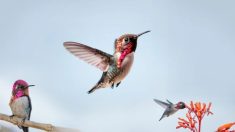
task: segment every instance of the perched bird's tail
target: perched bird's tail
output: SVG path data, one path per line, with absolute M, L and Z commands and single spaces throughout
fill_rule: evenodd
M 24 132 L 28 132 L 28 127 L 22 127 L 23 131 Z

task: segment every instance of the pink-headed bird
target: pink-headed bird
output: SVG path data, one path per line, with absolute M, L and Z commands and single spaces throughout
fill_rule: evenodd
M 26 120 L 30 120 L 30 119 L 32 108 L 31 100 L 29 96 L 29 92 L 28 88 L 35 85 L 28 85 L 28 83 L 26 81 L 22 80 L 17 80 L 13 85 L 12 92 L 12 96 L 9 104 L 12 112 L 14 114 L 11 117 L 15 116 L 19 118 L 22 118 L 22 123 Z M 28 132 L 28 127 L 20 126 L 19 126 L 23 131 L 24 132 Z

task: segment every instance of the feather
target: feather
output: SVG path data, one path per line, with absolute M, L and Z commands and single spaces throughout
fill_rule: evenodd
M 90 47 L 80 43 L 72 42 L 64 42 L 64 46 L 67 50 L 80 59 L 98 68 L 102 71 L 104 72 L 107 71 L 108 68 L 113 56 L 100 50 Z

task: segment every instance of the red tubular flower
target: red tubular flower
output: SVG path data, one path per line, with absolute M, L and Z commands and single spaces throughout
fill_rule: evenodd
M 217 130 L 216 132 L 235 132 L 235 130 L 229 130 L 234 124 L 235 126 L 235 122 L 231 123 L 229 123 L 221 125 Z
M 194 111 L 194 106 L 192 101 L 190 102 L 191 110 Z
M 187 104 L 186 107 L 188 110 L 188 112 L 186 114 L 186 119 L 181 118 L 177 118 L 179 119 L 178 123 L 178 127 L 177 125 L 176 129 L 181 128 L 189 129 L 190 131 L 195 132 L 200 132 L 201 130 L 201 123 L 204 116 L 204 115 L 208 115 L 213 114 L 210 110 L 211 106 L 211 103 L 208 104 L 208 106 L 204 103 L 199 102 L 193 103 L 193 101 L 191 101 L 189 107 Z M 198 122 L 198 126 L 197 124 Z

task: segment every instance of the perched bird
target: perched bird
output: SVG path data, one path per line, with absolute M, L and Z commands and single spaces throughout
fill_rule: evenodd
M 219 127 L 216 132 L 233 132 L 232 130 L 230 131 L 229 130 L 231 127 L 235 125 L 235 122 L 230 123 L 224 124 Z
M 100 79 L 95 86 L 91 88 L 88 92 L 89 94 L 100 88 L 112 87 L 113 88 L 116 84 L 116 88 L 126 76 L 130 70 L 134 59 L 134 55 L 137 45 L 137 41 L 138 37 L 146 33 L 150 32 L 151 31 L 146 31 L 137 35 L 133 34 L 126 34 L 121 36 L 117 39 L 115 40 L 114 45 L 115 50 L 113 55 L 106 53 L 102 51 L 85 45 L 80 43 L 72 42 L 64 42 L 64 47 L 74 55 L 84 61 L 100 69 L 103 73 Z
M 168 117 L 176 112 L 180 109 L 184 109 L 186 106 L 185 107 L 185 103 L 181 102 L 176 103 L 178 104 L 174 104 L 168 100 L 167 99 L 167 103 L 156 99 L 154 99 L 154 101 L 165 109 L 164 113 L 163 114 L 159 120 L 159 122 L 162 118 L 167 117 Z
M 29 92 L 28 88 L 35 85 L 28 85 L 28 83 L 26 81 L 22 80 L 17 80 L 13 85 L 12 92 L 12 96 L 9 104 L 13 115 L 9 117 L 11 117 L 15 116 L 19 118 L 23 118 L 22 123 L 27 119 L 28 120 L 30 120 L 30 117 L 32 109 L 31 100 L 29 96 Z M 21 126 L 17 126 L 22 129 L 23 129 L 23 132 L 28 132 L 28 127 Z

